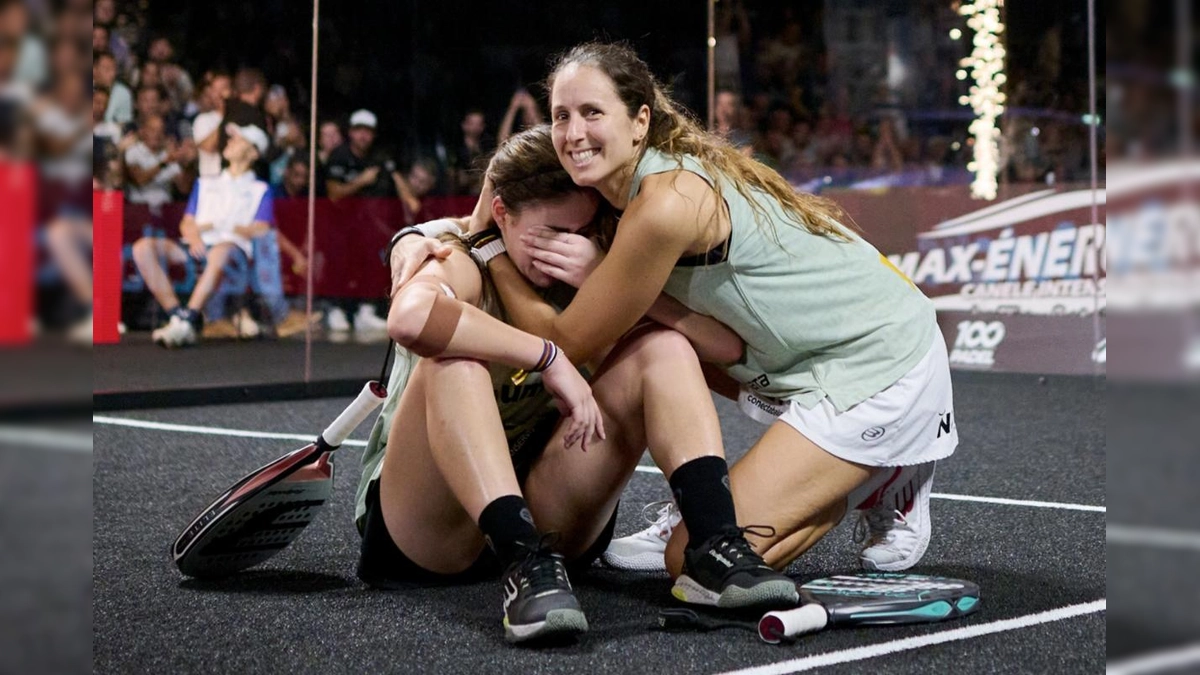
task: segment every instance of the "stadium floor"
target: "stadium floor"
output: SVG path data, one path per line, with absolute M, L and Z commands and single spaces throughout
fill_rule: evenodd
M 939 465 L 933 498 L 934 540 L 918 572 L 967 577 L 981 585 L 984 603 L 976 615 L 936 625 L 828 630 L 785 646 L 766 646 L 748 631 L 666 634 L 649 629 L 659 609 L 673 605 L 666 579 L 596 568 L 573 579 L 592 630 L 575 644 L 543 649 L 513 648 L 502 639 L 500 590 L 497 583 L 385 593 L 364 587 L 354 575 L 359 542 L 351 521 L 360 447 L 347 445 L 339 453 L 333 500 L 300 540 L 260 568 L 219 583 L 183 579 L 169 559 L 168 546 L 186 522 L 234 479 L 302 443 L 295 440 L 238 437 L 233 429 L 311 435 L 345 405 L 342 399 L 119 412 L 94 417 L 93 672 L 338 672 L 687 673 L 788 673 L 814 669 L 830 673 L 1029 672 L 1083 673 L 1101 671 L 1106 660 L 1105 386 L 1097 380 L 955 373 L 955 393 L 961 442 L 957 455 Z M 788 570 L 801 580 L 857 569 L 849 519 Z M 640 505 L 669 495 L 663 478 L 649 465 L 635 474 L 623 497 L 617 536 L 641 529 Z M 742 455 L 762 429 L 725 401 L 717 401 L 730 459 Z M 209 428 L 206 434 L 173 428 L 173 424 Z

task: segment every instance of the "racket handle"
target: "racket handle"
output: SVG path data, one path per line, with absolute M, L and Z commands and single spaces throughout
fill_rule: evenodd
M 759 638 L 766 642 L 772 644 L 778 644 L 785 638 L 792 637 L 807 633 L 818 631 L 826 627 L 829 621 L 828 613 L 822 605 L 815 603 L 810 603 L 798 608 L 784 611 L 770 612 L 763 616 L 758 625 Z
M 370 381 L 364 387 L 353 402 L 322 432 L 320 439 L 331 448 L 335 448 L 341 445 L 348 435 L 373 411 L 383 402 L 387 395 L 386 388 L 376 381 Z

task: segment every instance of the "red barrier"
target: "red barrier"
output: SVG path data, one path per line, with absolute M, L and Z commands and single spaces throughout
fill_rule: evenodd
M 1104 334 L 1097 335 L 1093 315 L 1105 308 L 1105 211 L 1102 203 L 1097 223 L 1090 221 L 1091 193 L 1075 187 L 1008 186 L 997 201 L 985 202 L 971 199 L 965 185 L 941 188 L 900 188 L 876 192 L 844 191 L 827 193 L 845 208 L 865 232 L 865 236 L 934 301 L 954 367 L 1024 372 L 1091 373 L 1105 368 Z M 315 222 L 314 291 L 318 297 L 381 298 L 386 293 L 389 279 L 383 256 L 388 240 L 407 220 L 400 201 L 373 199 L 349 199 L 336 202 L 317 200 Z M 142 206 L 126 208 L 125 229 L 127 242 L 148 224 L 175 234 L 183 205 L 175 204 L 154 215 Z M 307 200 L 281 199 L 275 201 L 277 226 L 293 242 L 303 247 L 307 230 Z M 419 220 L 467 215 L 475 205 L 474 197 L 425 198 Z M 302 296 L 306 283 L 284 264 L 284 291 Z
M 93 344 L 115 344 L 120 340 L 118 327 L 121 315 L 122 249 L 124 214 L 124 198 L 120 191 L 94 191 L 93 199 Z
M 32 166 L 23 164 L 0 163 L 0 345 L 10 346 L 27 345 L 32 339 L 31 331 L 33 304 L 34 249 L 34 215 L 36 199 L 36 176 Z

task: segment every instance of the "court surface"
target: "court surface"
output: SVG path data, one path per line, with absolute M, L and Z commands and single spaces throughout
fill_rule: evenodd
M 955 395 L 961 445 L 955 456 L 939 465 L 932 504 L 934 538 L 918 572 L 969 578 L 981 585 L 984 605 L 974 616 L 938 625 L 828 630 L 785 646 L 766 646 L 748 631 L 724 630 L 710 633 L 666 634 L 650 630 L 658 609 L 674 605 L 666 578 L 596 569 L 572 578 L 592 629 L 575 644 L 547 649 L 512 647 L 503 640 L 499 583 L 395 592 L 370 590 L 354 577 L 359 541 L 351 520 L 364 425 L 338 453 L 334 497 L 315 523 L 293 545 L 260 568 L 217 583 L 183 579 L 168 556 L 168 545 L 189 520 L 235 478 L 308 440 L 346 404 L 342 399 L 104 413 L 94 417 L 93 664 L 94 672 L 487 673 L 787 673 L 814 670 L 833 673 L 1031 672 L 1098 673 L 1106 662 L 1106 391 L 1098 380 L 955 373 Z M 857 563 L 849 519 L 788 570 L 798 580 L 855 571 Z M 618 537 L 641 528 L 640 505 L 670 496 L 664 480 L 647 458 L 626 489 L 619 516 Z M 717 402 L 730 460 L 742 455 L 763 429 L 721 399 Z M 246 432 L 277 434 L 284 437 L 250 437 Z

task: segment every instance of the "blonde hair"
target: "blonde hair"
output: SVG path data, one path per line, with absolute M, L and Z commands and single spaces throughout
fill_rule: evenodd
M 766 209 L 750 188 L 756 188 L 780 203 L 789 223 L 817 235 L 849 240 L 841 221 L 850 221 L 846 213 L 832 200 L 797 191 L 774 170 L 753 159 L 743 155 L 722 137 L 704 130 L 690 114 L 679 108 L 652 74 L 647 64 L 627 45 L 616 43 L 588 42 L 575 47 L 556 58 L 546 83 L 547 91 L 552 90 L 555 78 L 568 65 L 584 65 L 597 68 L 611 80 L 630 117 L 634 117 L 644 104 L 650 109 L 650 122 L 645 144 L 675 158 L 690 155 L 697 159 L 707 173 L 715 179 L 720 175 L 730 178 L 736 190 L 752 206 L 757 224 L 762 227 Z M 722 181 L 714 180 L 713 185 L 718 201 L 722 203 Z

